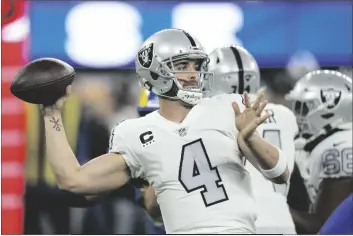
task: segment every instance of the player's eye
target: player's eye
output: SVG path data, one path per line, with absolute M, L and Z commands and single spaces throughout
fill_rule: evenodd
M 180 64 L 176 66 L 175 65 L 175 70 L 178 71 L 185 71 L 187 68 L 187 64 Z
M 194 65 L 194 69 L 197 71 L 199 71 L 201 68 L 202 62 L 199 60 L 197 60 Z

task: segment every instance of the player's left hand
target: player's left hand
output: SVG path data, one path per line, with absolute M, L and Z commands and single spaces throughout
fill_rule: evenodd
M 237 103 L 233 101 L 232 105 L 235 113 L 235 119 L 236 127 L 244 138 L 247 138 L 251 136 L 260 124 L 262 124 L 269 116 L 269 114 L 263 112 L 264 109 L 268 102 L 264 98 L 265 92 L 264 90 L 260 90 L 256 99 L 252 105 L 250 102 L 248 93 L 244 92 L 243 97 L 244 104 L 246 109 L 241 113 Z

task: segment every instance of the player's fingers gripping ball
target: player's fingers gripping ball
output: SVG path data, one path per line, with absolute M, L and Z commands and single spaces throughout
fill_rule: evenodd
M 71 94 L 72 88 L 70 84 L 66 89 L 66 94 L 62 97 L 57 100 L 54 104 L 50 105 L 45 105 L 41 104 L 40 107 L 40 109 L 43 115 L 51 115 L 55 112 L 60 112 L 64 105 L 68 97 Z

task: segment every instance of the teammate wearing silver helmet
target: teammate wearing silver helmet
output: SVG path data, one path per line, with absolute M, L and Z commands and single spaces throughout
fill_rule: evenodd
M 251 105 L 247 96 L 233 95 L 222 95 L 207 99 L 202 99 L 202 90 L 208 87 L 212 74 L 207 72 L 208 56 L 197 39 L 182 30 L 176 29 L 169 29 L 157 32 L 148 38 L 137 53 L 136 70 L 141 85 L 159 96 L 159 109 L 141 118 L 125 120 L 114 128 L 111 135 L 109 153 L 96 158 L 82 166 L 78 163 L 67 142 L 61 121 L 60 110 L 62 100 L 50 107 L 43 107 L 48 155 L 59 186 L 69 191 L 89 195 L 99 194 L 122 186 L 131 178 L 141 177 L 146 179 L 155 190 L 161 210 L 167 233 L 189 234 L 236 233 L 254 233 L 255 214 L 254 204 L 249 175 L 244 168 L 243 154 L 265 175 L 275 182 L 280 183 L 287 182 L 289 175 L 287 166 L 281 151 L 254 133 L 257 126 L 267 119 L 268 115 L 261 115 L 266 103 L 263 99 L 264 94 L 260 93 L 256 101 Z
M 296 115 L 299 128 L 299 133 L 295 142 L 297 147 L 296 160 L 299 170 L 303 178 L 311 203 L 310 212 L 302 212 L 292 209 L 292 213 L 295 223 L 308 233 L 317 233 L 334 209 L 352 192 L 353 180 L 352 139 L 352 79 L 349 77 L 339 72 L 330 70 L 318 70 L 309 73 L 298 81 L 293 89 L 285 98 L 292 102 L 292 109 Z
M 232 93 L 237 94 L 242 94 L 245 92 L 254 95 L 257 93 L 260 88 L 260 73 L 258 65 L 255 59 L 245 48 L 238 46 L 224 46 L 226 47 L 217 48 L 212 51 L 209 55 L 210 60 L 209 67 L 209 71 L 214 74 L 214 81 L 212 90 L 212 94 Z
M 238 94 L 249 93 L 252 98 L 260 88 L 260 73 L 258 65 L 255 59 L 245 48 L 238 46 L 227 46 L 213 50 L 209 56 L 210 58 L 209 71 L 214 73 L 214 89 L 209 95 L 216 95 L 222 93 L 234 93 Z M 258 217 L 256 224 L 256 233 L 269 234 L 296 234 L 294 223 L 288 206 L 286 197 L 288 192 L 289 184 L 285 185 L 277 185 L 272 183 L 265 178 L 249 163 L 246 163 L 246 169 L 250 174 L 256 200 L 256 206 Z M 298 128 L 296 123 L 295 116 L 291 110 L 282 105 L 269 103 L 264 110 L 271 115 L 264 123 L 259 126 L 257 130 L 261 136 L 269 141 L 274 145 L 282 149 L 286 156 L 290 172 L 292 172 L 294 165 L 294 157 L 295 149 L 293 140 Z

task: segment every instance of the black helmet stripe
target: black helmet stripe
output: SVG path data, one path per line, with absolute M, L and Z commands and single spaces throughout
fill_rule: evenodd
M 190 42 L 193 47 L 196 47 L 197 46 L 195 41 L 189 33 L 188 33 L 183 30 L 182 29 L 183 32 L 186 36 Z
M 238 74 L 238 79 L 239 87 L 238 92 L 239 94 L 243 94 L 244 90 L 244 69 L 242 60 L 239 52 L 237 48 L 232 46 L 229 48 L 231 49 L 236 60 L 239 71 Z

